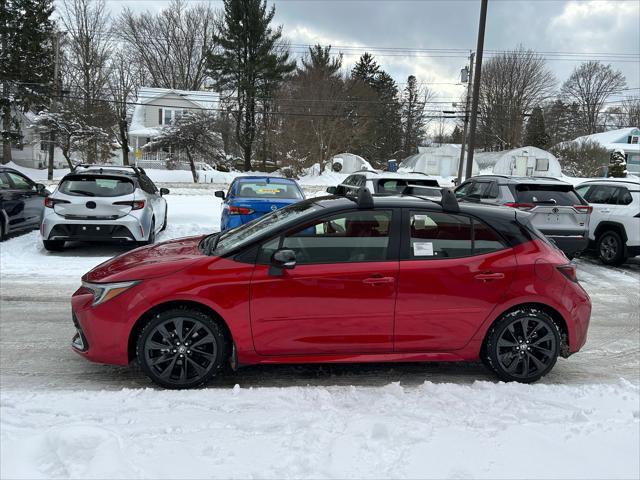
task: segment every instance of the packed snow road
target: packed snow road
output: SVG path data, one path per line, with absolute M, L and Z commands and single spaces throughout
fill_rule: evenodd
M 249 367 L 222 375 L 203 390 L 183 392 L 157 391 L 138 369 L 93 365 L 70 351 L 69 343 L 74 331 L 70 318 L 69 296 L 78 287 L 80 275 L 111 256 L 126 251 L 126 247 L 74 245 L 61 253 L 44 252 L 37 231 L 4 241 L 0 247 L 0 478 L 219 478 L 354 477 L 603 478 L 638 478 L 640 471 L 640 260 L 618 268 L 605 267 L 589 257 L 578 260 L 578 274 L 594 305 L 587 346 L 569 359 L 560 359 L 552 372 L 536 385 L 501 384 L 479 364 L 419 364 Z M 158 240 L 210 232 L 218 228 L 220 204 L 209 189 L 176 188 L 169 197 L 169 227 Z

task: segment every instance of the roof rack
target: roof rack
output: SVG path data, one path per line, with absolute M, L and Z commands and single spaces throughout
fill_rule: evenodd
M 556 177 L 546 176 L 531 176 L 528 178 L 545 179 L 560 181 L 564 181 Z
M 98 169 L 102 172 L 103 169 L 109 169 L 124 170 L 129 169 L 133 170 L 137 174 L 146 174 L 143 168 L 133 165 L 110 165 L 92 164 L 82 163 L 74 166 L 72 172 L 76 172 L 77 168 L 94 169 Z
M 456 196 L 451 189 L 443 187 L 439 188 L 442 197 L 440 202 L 433 199 L 418 195 L 413 192 L 414 189 L 430 189 L 434 190 L 438 188 L 434 187 L 417 185 L 407 185 L 403 190 L 403 195 L 409 196 L 434 203 L 440 205 L 444 211 L 449 212 L 456 213 L 460 211 L 460 208 Z
M 380 173 L 374 170 L 362 169 L 358 170 L 351 173 L 362 173 L 364 172 L 378 174 Z

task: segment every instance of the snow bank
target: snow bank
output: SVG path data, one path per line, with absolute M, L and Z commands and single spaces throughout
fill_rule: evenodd
M 3 391 L 0 413 L 1 478 L 613 478 L 639 478 L 640 388 L 622 380 L 618 384 L 581 386 L 529 385 L 477 382 L 471 385 L 436 384 L 429 382 L 417 387 L 404 387 L 396 383 L 380 387 L 319 387 L 207 389 L 196 391 L 125 390 L 114 392 L 51 392 Z

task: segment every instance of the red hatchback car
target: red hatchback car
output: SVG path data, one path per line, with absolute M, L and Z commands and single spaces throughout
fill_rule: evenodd
M 364 188 L 356 198 L 334 196 L 305 200 L 221 234 L 175 240 L 140 248 L 109 260 L 87 273 L 71 300 L 76 333 L 72 342 L 74 350 L 91 361 L 125 366 L 136 358 L 149 378 L 165 388 L 187 388 L 203 385 L 229 361 L 233 368 L 248 364 L 431 361 L 482 361 L 504 381 L 532 382 L 551 371 L 559 354 L 566 358 L 585 344 L 591 309 L 589 297 L 577 282 L 575 266 L 529 223 L 527 213 L 511 209 L 458 203 L 448 190 L 439 203 L 416 196 L 371 196 Z

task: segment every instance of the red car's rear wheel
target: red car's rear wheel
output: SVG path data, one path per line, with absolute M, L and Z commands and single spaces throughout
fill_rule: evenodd
M 501 380 L 527 383 L 534 382 L 549 372 L 555 364 L 560 351 L 561 340 L 558 328 L 551 317 L 540 310 L 527 308 L 511 312 L 498 321 L 491 329 L 487 338 L 486 353 L 489 364 Z

